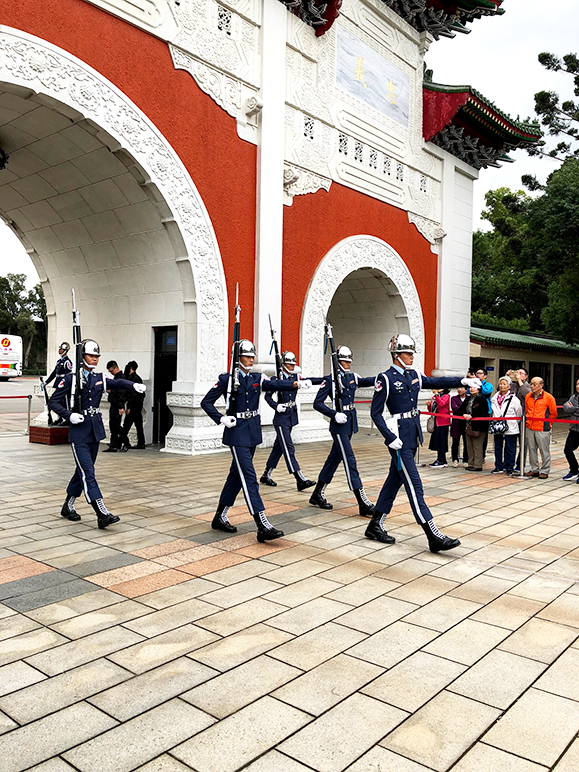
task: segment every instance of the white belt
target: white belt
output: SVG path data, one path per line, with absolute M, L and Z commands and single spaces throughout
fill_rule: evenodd
M 258 415 L 259 415 L 259 410 L 250 411 L 249 410 L 235 414 L 238 419 L 249 419 Z
M 101 412 L 100 408 L 96 408 L 91 406 L 87 409 L 86 409 L 81 412 L 85 415 L 93 415 L 101 413 Z
M 290 401 L 283 403 L 283 402 L 279 404 L 286 406 L 288 408 L 292 408 L 296 406 L 298 402 L 294 401 Z
M 392 419 L 399 419 L 414 418 L 420 414 L 419 408 L 414 408 L 410 411 L 396 414 L 392 414 Z
M 353 404 L 349 404 L 347 405 L 343 405 L 343 408 L 342 408 L 344 412 L 349 411 L 355 410 L 355 405 Z

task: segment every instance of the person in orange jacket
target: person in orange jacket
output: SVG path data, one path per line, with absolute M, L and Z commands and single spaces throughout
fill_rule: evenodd
M 551 458 L 550 445 L 552 421 L 557 418 L 557 407 L 554 397 L 544 390 L 544 380 L 539 377 L 533 377 L 530 382 L 531 392 L 525 396 L 526 428 L 526 447 L 528 452 L 529 470 L 525 473 L 525 477 L 537 477 L 541 479 L 547 479 L 550 471 Z M 539 468 L 538 452 L 541 457 L 541 464 Z

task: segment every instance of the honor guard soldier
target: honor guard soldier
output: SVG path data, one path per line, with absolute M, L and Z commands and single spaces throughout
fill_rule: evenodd
M 376 511 L 365 532 L 367 538 L 386 543 L 394 543 L 395 539 L 387 534 L 383 526 L 386 516 L 390 512 L 398 490 L 404 485 L 417 523 L 421 525 L 427 537 L 430 551 L 437 552 L 454 548 L 460 545 L 460 541 L 446 536 L 438 530 L 433 520 L 432 515 L 424 500 L 422 483 L 415 464 L 415 456 L 419 442 L 422 443 L 422 432 L 420 424 L 420 412 L 416 406 L 421 388 L 434 389 L 454 388 L 463 385 L 470 386 L 476 379 L 453 377 L 431 378 L 411 368 L 416 348 L 414 339 L 404 333 L 392 337 L 388 347 L 393 361 L 392 367 L 377 376 L 371 410 L 372 419 L 384 438 L 392 457 L 389 473 L 376 503 Z M 383 413 L 386 405 L 392 417 L 385 420 Z
M 362 377 L 351 371 L 353 357 L 352 352 L 347 346 L 339 346 L 336 351 L 339 368 L 339 377 L 342 384 L 342 413 L 336 409 L 336 391 L 334 387 L 333 375 L 326 375 L 314 400 L 314 408 L 330 419 L 329 429 L 333 439 L 333 445 L 318 478 L 318 482 L 309 500 L 310 504 L 325 509 L 334 508 L 326 499 L 324 493 L 327 486 L 332 480 L 339 464 L 343 462 L 349 488 L 353 491 L 359 506 L 359 515 L 372 517 L 376 510 L 365 494 L 358 471 L 355 457 L 351 444 L 351 436 L 359 431 L 355 403 L 356 388 L 374 386 L 375 377 Z M 327 406 L 324 401 L 332 395 L 332 407 Z
M 275 393 L 266 392 L 265 400 L 275 412 L 273 420 L 273 425 L 276 432 L 276 438 L 267 462 L 264 474 L 260 477 L 260 482 L 266 485 L 275 487 L 277 483 L 272 479 L 271 474 L 276 467 L 283 454 L 288 471 L 295 477 L 298 491 L 302 491 L 315 485 L 315 482 L 304 477 L 295 455 L 295 449 L 291 435 L 292 430 L 299 422 L 296 394 L 293 384 L 295 377 L 299 371 L 295 354 L 290 351 L 285 351 L 281 353 L 282 368 L 281 377 L 288 382 L 286 388 Z M 317 385 L 322 384 L 323 378 L 310 378 L 311 383 Z
M 72 371 L 72 362 L 68 355 L 70 348 L 70 344 L 67 342 L 62 342 L 58 348 L 59 358 L 56 363 L 55 367 L 49 376 L 48 375 L 45 381 L 45 385 L 49 384 L 56 378 L 66 375 Z
M 288 382 L 274 379 L 270 380 L 263 374 L 249 372 L 255 360 L 255 348 L 250 340 L 239 340 L 239 373 L 235 399 L 235 415 L 222 415 L 214 405 L 221 396 L 226 397 L 226 405 L 228 409 L 227 396 L 231 389 L 232 374 L 228 372 L 220 375 L 216 384 L 202 400 L 201 407 L 216 423 L 224 425 L 223 444 L 229 446 L 233 457 L 231 468 L 221 493 L 217 510 L 212 522 L 213 529 L 235 534 L 237 528 L 230 523 L 226 513 L 234 503 L 239 491 L 243 490 L 247 506 L 257 526 L 257 539 L 260 543 L 282 537 L 283 532 L 274 528 L 269 522 L 264 511 L 264 505 L 259 492 L 259 486 L 253 463 L 254 450 L 262 441 L 262 435 L 259 408 L 260 393 L 298 388 L 297 380 L 290 386 Z M 312 384 L 308 381 L 300 381 L 300 387 L 306 388 Z
M 61 511 L 61 516 L 72 521 L 80 521 L 80 516 L 75 510 L 75 501 L 83 491 L 87 500 L 95 511 L 99 528 L 103 529 L 114 523 L 119 522 L 120 518 L 109 512 L 103 501 L 101 492 L 95 477 L 94 465 L 98 454 L 99 442 L 106 436 L 100 409 L 101 398 L 107 389 L 132 389 L 145 392 L 146 386 L 121 379 L 106 379 L 104 373 L 94 373 L 99 361 L 100 351 L 98 344 L 94 340 L 86 339 L 82 341 L 82 365 L 79 369 L 81 383 L 74 383 L 75 390 L 80 388 L 80 412 L 71 411 L 68 406 L 74 381 L 77 377 L 76 373 L 69 373 L 59 380 L 54 393 L 49 402 L 49 408 L 70 422 L 69 440 L 76 465 L 76 470 L 67 487 L 67 496 Z

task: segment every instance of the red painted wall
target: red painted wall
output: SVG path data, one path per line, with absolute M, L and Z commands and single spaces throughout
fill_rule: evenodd
M 174 148 L 187 168 L 206 206 L 216 234 L 225 270 L 228 288 L 231 328 L 236 282 L 240 283 L 240 302 L 242 306 L 242 335 L 252 338 L 254 294 L 256 190 L 256 147 L 238 138 L 235 121 L 199 88 L 190 74 L 174 68 L 167 44 L 82 0 L 47 0 L 27 2 L 20 0 L 1 0 L 0 23 L 21 30 L 50 42 L 81 59 L 116 85 L 147 115 Z
M 431 252 L 429 243 L 408 220 L 406 212 L 333 182 L 328 193 L 321 191 L 312 194 L 294 197 L 292 207 L 284 207 L 284 262 L 283 266 L 282 333 L 284 347 L 298 352 L 302 309 L 309 284 L 314 271 L 327 252 L 340 241 L 351 236 L 365 234 L 382 239 L 394 248 L 402 258 L 410 271 L 420 296 L 425 327 L 425 370 L 428 375 L 435 366 L 437 282 L 437 256 Z

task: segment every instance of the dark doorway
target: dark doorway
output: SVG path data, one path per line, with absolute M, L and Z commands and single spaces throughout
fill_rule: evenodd
M 172 383 L 177 379 L 177 327 L 154 327 L 155 341 L 154 374 L 153 383 L 153 442 L 162 444 L 173 423 L 173 416 L 166 402 L 167 394 L 172 388 Z

